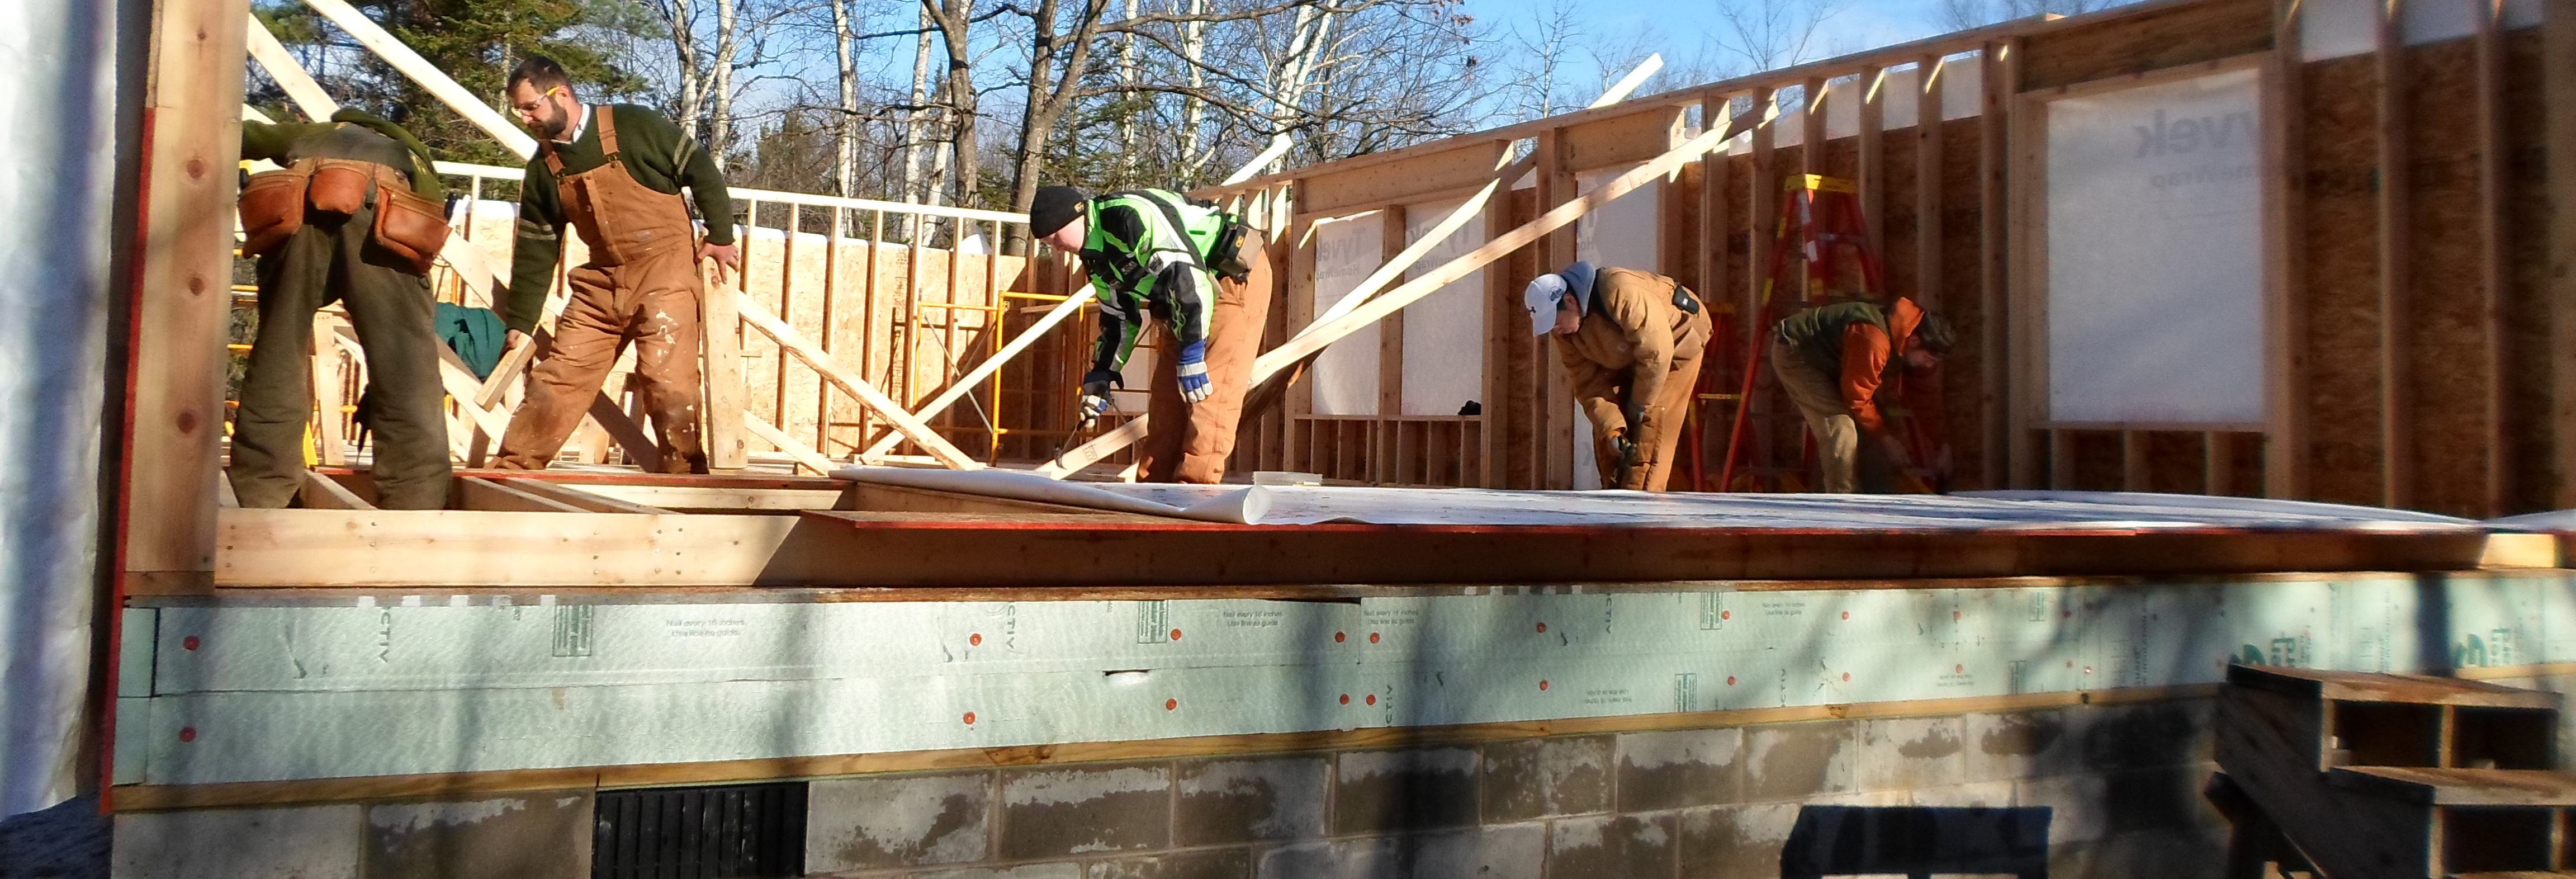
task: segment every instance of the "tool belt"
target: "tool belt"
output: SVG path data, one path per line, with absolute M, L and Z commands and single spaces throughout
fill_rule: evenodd
M 449 235 L 442 205 L 413 191 L 400 171 L 370 162 L 336 159 L 304 159 L 286 169 L 254 175 L 243 188 L 238 205 L 245 236 L 243 254 L 257 256 L 276 249 L 305 225 L 309 213 L 323 215 L 321 219 L 343 221 L 363 210 L 372 198 L 376 208 L 371 231 L 376 241 L 414 273 L 426 273 Z

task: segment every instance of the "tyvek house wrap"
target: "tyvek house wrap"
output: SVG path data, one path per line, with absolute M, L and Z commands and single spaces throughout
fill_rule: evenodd
M 0 579 L 0 817 L 45 808 L 72 796 L 80 768 L 74 765 L 90 651 L 90 612 L 101 506 L 97 495 L 114 173 L 118 4 L 85 0 L 13 0 L 0 4 L 0 56 L 13 59 L 11 72 L 0 81 L 0 168 Z

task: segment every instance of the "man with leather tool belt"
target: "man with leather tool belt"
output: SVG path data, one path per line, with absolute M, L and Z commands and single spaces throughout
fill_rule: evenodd
M 1524 291 L 1536 336 L 1554 333 L 1576 403 L 1594 425 L 1595 457 L 1605 487 L 1660 492 L 1666 490 L 1705 348 L 1713 328 L 1696 295 L 1671 278 L 1632 269 L 1594 267 L 1578 261 L 1559 272 L 1539 276 Z
M 242 157 L 277 161 L 287 169 L 255 175 L 243 188 L 240 203 L 245 255 L 256 256 L 259 321 L 235 420 L 228 473 L 242 507 L 283 508 L 297 496 L 303 479 L 306 428 L 313 415 L 310 366 L 313 314 L 334 300 L 342 302 L 363 348 L 375 403 L 373 472 L 379 508 L 436 510 L 446 505 L 450 472 L 431 292 L 425 274 L 445 237 L 443 194 L 425 145 L 396 125 L 360 111 L 343 109 L 323 124 L 242 123 Z
M 1264 235 L 1210 204 L 1156 189 L 1119 192 L 1093 198 L 1072 187 L 1054 186 L 1038 190 L 1031 207 L 1031 232 L 1060 251 L 1078 253 L 1101 305 L 1094 361 L 1082 387 L 1083 422 L 1087 427 L 1107 406 L 1110 393 L 1152 315 L 1160 333 L 1149 391 L 1147 434 L 1137 446 L 1140 480 L 1210 484 L 1220 481 L 1233 445 L 1252 366 L 1264 333 L 1274 283 Z
M 661 468 L 665 472 L 708 472 L 701 431 L 699 258 L 714 258 L 722 270 L 741 266 L 727 185 L 712 157 L 668 119 L 650 109 L 629 105 L 582 105 L 561 66 L 544 56 L 531 56 L 509 76 L 507 95 L 527 128 L 541 139 L 522 186 L 508 315 L 510 347 L 525 343 L 539 318 L 562 247 L 561 231 L 568 222 L 589 248 L 589 262 L 568 271 L 570 295 L 544 358 L 532 372 L 528 395 L 503 436 L 495 467 L 540 470 L 551 462 L 588 410 L 623 344 L 635 344 L 638 388 L 658 434 Z M 703 246 L 680 191 L 687 186 L 706 222 Z

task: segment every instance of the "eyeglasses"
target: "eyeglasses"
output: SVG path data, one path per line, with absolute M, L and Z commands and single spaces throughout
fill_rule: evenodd
M 522 113 L 533 113 L 546 102 L 546 99 L 558 93 L 568 93 L 562 85 L 549 88 L 536 99 L 528 102 L 514 104 L 513 109 Z

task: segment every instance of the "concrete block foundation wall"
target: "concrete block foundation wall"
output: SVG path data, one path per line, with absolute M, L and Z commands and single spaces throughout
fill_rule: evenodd
M 2199 794 L 2210 772 L 2212 702 L 2202 698 L 1922 717 L 1878 717 L 1747 726 L 1529 738 L 1415 747 L 1016 767 L 811 779 L 805 867 L 809 875 L 904 879 L 1273 879 L 1312 877 L 1551 879 L 1555 877 L 1776 877 L 1781 847 L 1803 805 L 2049 806 L 2052 872 L 2097 877 L 2216 875 L 2225 827 Z M 298 876 L 310 879 L 458 876 L 580 877 L 590 875 L 591 790 L 495 794 L 446 802 L 385 802 L 121 814 L 116 821 L 116 876 L 138 879 Z

